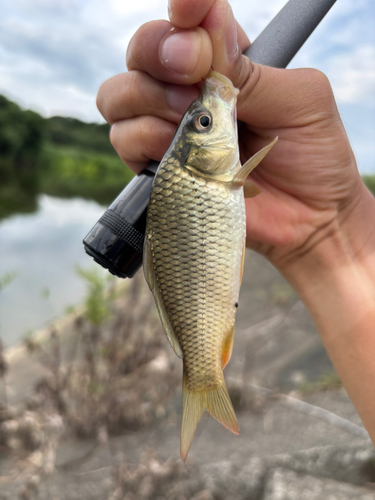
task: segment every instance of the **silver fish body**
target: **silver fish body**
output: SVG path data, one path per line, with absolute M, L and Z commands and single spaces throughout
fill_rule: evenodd
M 171 156 L 161 164 L 150 198 L 147 237 L 150 241 L 154 273 L 171 326 L 182 352 L 187 389 L 197 391 L 216 387 L 222 384 L 222 350 L 225 339 L 232 334 L 240 286 L 242 255 L 245 238 L 245 213 L 243 188 L 232 189 L 226 185 L 193 175 Z
M 263 158 L 270 148 L 265 148 L 242 167 L 239 160 L 236 117 L 236 98 L 238 91 L 227 78 L 213 71 L 206 80 L 200 98 L 193 103 L 183 118 L 173 140 L 158 169 L 151 192 L 147 220 L 144 249 L 144 269 L 146 278 L 153 293 L 166 334 L 176 354 L 183 358 L 183 408 L 181 438 L 181 457 L 185 459 L 202 412 L 206 409 L 218 420 L 234 433 L 238 433 L 237 421 L 225 385 L 223 370 L 230 357 L 233 343 L 235 318 L 243 269 L 245 242 L 245 219 L 244 184 L 253 194 L 258 190 L 246 180 L 248 173 Z

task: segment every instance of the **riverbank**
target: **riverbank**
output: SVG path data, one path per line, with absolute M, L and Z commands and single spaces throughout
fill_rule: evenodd
M 0 95 L 0 141 L 1 145 L 0 170 L 1 183 L 0 188 L 0 221 L 16 213 L 33 213 L 37 208 L 37 196 L 41 194 L 71 198 L 82 197 L 108 205 L 127 184 L 134 174 L 121 161 L 112 147 L 109 140 L 110 124 L 86 123 L 76 119 L 56 116 L 47 119 L 36 113 L 29 110 L 23 110 L 19 106 Z
M 6 381 L 12 418 L 4 419 L 0 428 L 14 434 L 1 437 L 0 476 L 2 498 L 17 499 L 21 489 L 29 499 L 123 499 L 152 500 L 156 498 L 205 500 L 238 499 L 276 500 L 285 489 L 284 498 L 300 499 L 309 494 L 312 500 L 322 500 L 340 492 L 340 500 L 369 500 L 375 498 L 372 485 L 375 481 L 372 445 L 365 438 L 360 421 L 345 392 L 334 377 L 327 377 L 333 372 L 310 318 L 294 293 L 279 274 L 262 257 L 249 252 L 246 261 L 243 289 L 241 293 L 234 351 L 226 376 L 240 425 L 240 437 L 234 436 L 206 414 L 200 422 L 186 465 L 179 460 L 179 438 L 181 403 L 181 366 L 168 344 L 162 331 L 149 293 L 141 275 L 134 281 L 127 281 L 128 289 L 118 295 L 113 289 L 107 302 L 100 325 L 90 321 L 85 308 L 59 321 L 23 346 L 14 347 L 6 353 L 9 365 Z M 315 407 L 323 408 L 354 425 L 345 428 L 321 415 L 314 416 L 279 397 L 280 389 Z M 16 433 L 25 427 L 25 417 L 35 434 L 30 446 Z M 322 375 L 333 382 L 318 385 Z M 271 389 L 269 394 L 257 390 L 259 386 Z

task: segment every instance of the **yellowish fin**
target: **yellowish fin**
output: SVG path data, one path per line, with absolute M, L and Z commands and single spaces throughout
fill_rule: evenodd
M 234 182 L 238 184 L 244 185 L 247 177 L 256 166 L 261 162 L 278 140 L 277 136 L 272 142 L 263 148 L 250 158 L 241 168 L 234 179 Z
M 223 377 L 221 386 L 213 389 L 196 391 L 191 391 L 187 389 L 186 376 L 184 372 L 183 381 L 183 401 L 182 416 L 181 439 L 180 451 L 182 460 L 185 461 L 198 423 L 204 410 L 207 409 L 211 415 L 231 431 L 236 434 L 240 433 L 235 413 L 226 388 L 224 379 Z
M 255 183 L 249 179 L 246 179 L 244 185 L 244 196 L 245 198 L 249 198 L 254 197 L 261 193 L 261 191 Z
M 224 340 L 222 350 L 222 368 L 223 370 L 228 363 L 230 359 L 232 354 L 234 337 L 235 326 L 233 324 L 233 326 L 227 333 L 224 338 Z

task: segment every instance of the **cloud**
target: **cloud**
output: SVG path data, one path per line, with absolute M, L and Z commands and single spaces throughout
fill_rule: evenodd
M 76 117 L 89 121 L 102 121 L 95 105 L 96 92 L 102 82 L 113 75 L 125 71 L 125 54 L 127 45 L 131 37 L 140 25 L 153 19 L 167 18 L 167 0 L 58 0 L 15 0 L 2 3 L 2 15 L 0 19 L 0 91 L 22 105 L 37 110 L 47 117 L 56 114 Z M 335 4 L 295 58 L 289 67 L 315 67 L 325 72 L 330 79 L 340 110 L 354 146 L 359 151 L 365 150 L 363 129 L 373 130 L 372 118 L 375 113 L 375 32 L 373 25 L 375 6 L 373 0 L 341 0 Z M 285 4 L 287 0 L 270 0 L 263 2 L 256 0 L 230 0 L 235 15 L 252 40 L 257 36 Z M 368 167 L 374 163 L 371 151 L 367 149 L 366 159 L 360 162 Z M 372 113 L 363 113 L 364 107 L 371 107 Z
M 142 0 L 135 2 L 111 0 L 105 3 L 98 0 L 64 0 L 58 3 L 47 0 L 16 0 L 8 5 L 0 20 L 0 69 L 1 75 L 0 92 L 15 100 L 25 107 L 29 107 L 49 116 L 56 114 L 76 117 L 90 121 L 102 121 L 95 105 L 96 92 L 103 81 L 115 74 L 126 70 L 125 63 L 126 47 L 132 35 L 139 25 L 155 17 L 166 17 L 166 3 L 159 0 L 155 0 L 151 5 L 149 0 Z M 144 12 L 148 4 L 148 14 Z
M 362 103 L 367 101 L 368 105 L 375 106 L 375 45 L 369 45 L 356 48 L 349 53 L 337 56 L 331 61 L 332 69 L 332 83 L 335 89 L 335 94 L 338 101 L 345 103 Z

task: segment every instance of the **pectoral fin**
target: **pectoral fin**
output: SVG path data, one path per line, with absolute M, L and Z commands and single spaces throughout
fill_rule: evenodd
M 244 185 L 244 197 L 247 198 L 255 197 L 257 195 L 261 193 L 261 191 L 255 183 L 249 179 L 246 179 Z
M 271 143 L 263 148 L 250 158 L 241 168 L 233 181 L 238 184 L 244 185 L 247 177 L 251 172 L 263 159 L 278 140 L 277 136 Z
M 160 318 L 164 328 L 168 340 L 177 356 L 182 359 L 183 354 L 176 336 L 170 323 L 167 313 L 166 313 L 163 300 L 157 285 L 155 282 L 155 277 L 150 243 L 146 234 L 144 245 L 143 266 L 145 277 L 150 289 L 153 294 Z

